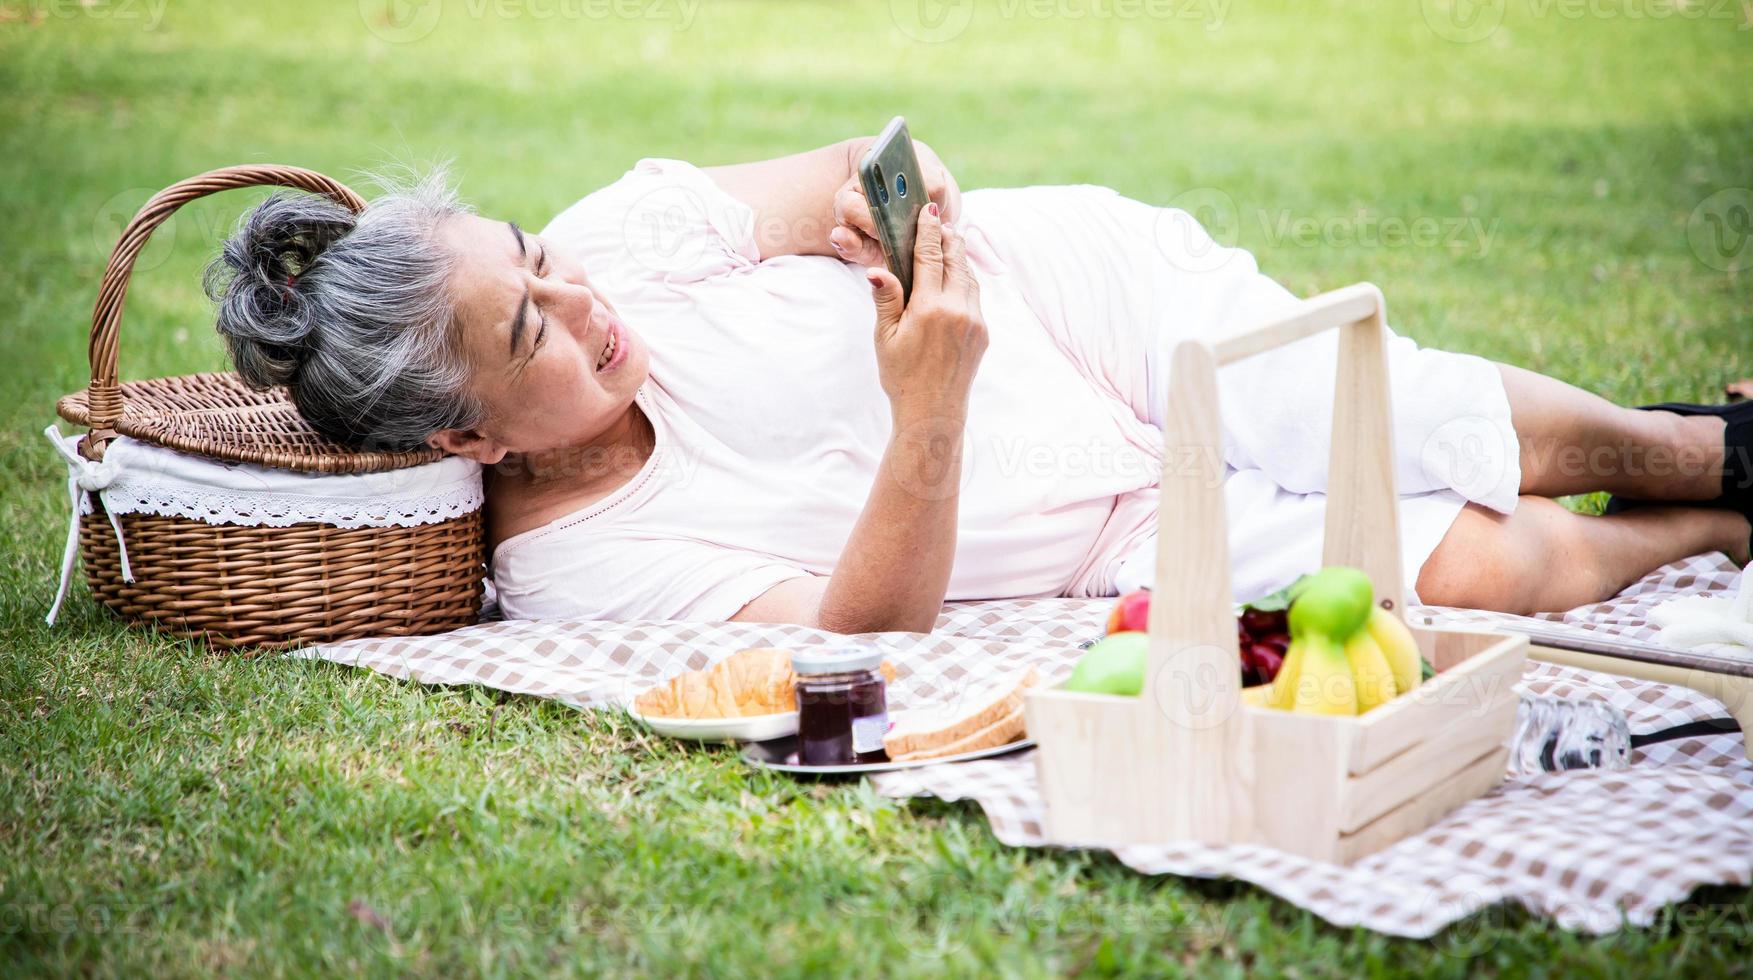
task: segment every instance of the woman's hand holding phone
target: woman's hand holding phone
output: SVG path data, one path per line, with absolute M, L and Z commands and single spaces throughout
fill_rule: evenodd
M 835 225 L 828 237 L 829 243 L 843 260 L 861 266 L 883 265 L 884 257 L 868 201 L 855 167 L 854 173 L 837 191 L 833 203 Z M 952 223 L 958 219 L 961 194 L 957 183 L 931 148 L 922 142 L 912 141 L 925 182 L 928 199 L 939 206 L 941 219 Z M 864 152 L 859 147 L 852 159 Z
M 941 206 L 932 203 L 919 213 L 914 243 L 911 298 L 904 299 L 900 282 L 879 255 L 865 270 L 876 300 L 875 347 L 881 383 L 892 407 L 893 429 L 863 509 L 829 577 L 794 579 L 773 588 L 738 613 L 738 619 L 796 621 L 838 632 L 852 633 L 882 630 L 931 631 L 946 597 L 958 536 L 959 498 L 963 475 L 962 454 L 969 388 L 988 341 L 977 286 L 967 260 L 963 238 L 940 219 Z
M 914 251 L 913 289 L 910 299 L 904 300 L 899 280 L 883 265 L 880 250 L 865 275 L 872 287 L 876 308 L 875 344 L 880 380 L 895 416 L 897 434 L 910 426 L 937 427 L 952 423 L 959 437 L 960 422 L 965 420 L 968 392 L 989 339 L 980 306 L 979 287 L 968 263 L 964 237 L 943 221 L 940 205 L 933 203 L 919 214 Z

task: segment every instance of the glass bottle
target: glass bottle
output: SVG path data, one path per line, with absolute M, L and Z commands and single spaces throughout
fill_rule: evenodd
M 883 655 L 874 645 L 862 644 L 831 649 L 795 651 L 791 661 L 796 678 L 796 696 L 799 713 L 798 762 L 807 765 L 839 765 L 889 761 L 882 744 L 889 725 L 886 701 L 886 682 L 879 670 Z
M 1626 716 L 1609 702 L 1594 699 L 1572 700 L 1554 697 L 1523 696 L 1519 705 L 1516 729 L 1510 745 L 1509 772 L 1516 775 L 1590 768 L 1620 770 L 1629 767 L 1630 735 Z

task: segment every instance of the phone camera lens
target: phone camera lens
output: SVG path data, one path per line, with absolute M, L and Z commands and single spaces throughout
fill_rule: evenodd
M 907 194 L 907 182 L 904 174 L 898 174 L 896 178 L 896 190 L 898 195 L 904 198 Z
M 879 185 L 878 191 L 879 193 L 880 202 L 885 205 L 889 203 L 889 193 L 886 187 Z

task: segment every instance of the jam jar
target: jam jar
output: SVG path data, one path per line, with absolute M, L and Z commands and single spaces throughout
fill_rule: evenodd
M 879 669 L 884 654 L 872 644 L 793 652 L 792 661 L 798 710 L 798 763 L 805 765 L 840 765 L 888 761 L 882 742 L 889 726 L 886 699 L 886 683 Z

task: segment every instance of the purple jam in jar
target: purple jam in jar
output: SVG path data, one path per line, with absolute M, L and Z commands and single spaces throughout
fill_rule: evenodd
M 846 765 L 889 761 L 882 744 L 889 726 L 886 702 L 886 683 L 879 670 L 882 659 L 881 649 L 866 645 L 796 652 L 792 656 L 798 712 L 798 762 L 805 765 Z

